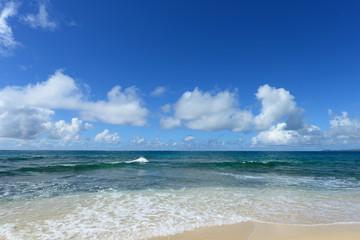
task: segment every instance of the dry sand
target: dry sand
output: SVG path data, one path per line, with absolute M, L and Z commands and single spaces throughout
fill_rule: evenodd
M 360 224 L 335 224 L 327 225 L 305 226 L 293 225 L 277 224 L 253 222 L 246 222 L 237 224 L 200 228 L 193 231 L 189 231 L 179 234 L 163 237 L 153 238 L 150 240 L 221 240 L 297 240 L 360 240 Z

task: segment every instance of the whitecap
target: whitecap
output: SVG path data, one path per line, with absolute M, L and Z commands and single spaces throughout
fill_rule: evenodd
M 142 157 L 139 158 L 135 160 L 126 161 L 125 163 L 148 163 L 149 162 L 146 158 Z

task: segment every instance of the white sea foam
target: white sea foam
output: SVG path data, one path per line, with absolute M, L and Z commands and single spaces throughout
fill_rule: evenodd
M 0 204 L 0 239 L 7 237 L 9 239 L 144 239 L 157 236 L 173 234 L 200 227 L 236 223 L 251 220 L 282 223 L 305 224 L 344 222 L 360 222 L 360 193 L 338 193 L 334 194 L 304 191 L 295 191 L 280 189 L 210 188 L 197 188 L 199 189 L 121 191 L 90 193 L 32 200 L 4 202 Z
M 70 167 L 74 167 L 78 164 L 73 164 L 69 163 L 67 164 L 62 164 L 59 166 Z
M 125 163 L 148 163 L 149 162 L 146 158 L 142 157 L 139 158 L 135 160 L 126 161 Z
M 261 174 L 255 175 L 250 175 L 236 174 L 230 173 L 218 172 L 214 172 L 214 174 L 226 176 L 228 176 L 238 179 L 263 179 L 265 178 L 265 174 L 264 176 L 259 175 Z
M 235 173 L 218 172 L 214 172 L 214 174 L 232 177 L 241 180 L 246 179 L 261 180 L 265 183 L 287 186 L 293 185 L 294 186 L 316 186 L 320 189 L 340 189 L 338 188 L 344 189 L 359 188 L 360 184 L 355 178 L 339 179 L 332 177 L 324 177 L 318 178 L 320 177 L 306 176 L 290 176 L 292 177 L 272 174 L 254 173 L 251 175 L 241 173 L 233 174 Z

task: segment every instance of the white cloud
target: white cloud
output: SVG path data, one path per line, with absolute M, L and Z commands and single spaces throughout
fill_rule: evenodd
M 325 146 L 351 144 L 358 144 L 360 137 L 360 119 L 353 119 L 349 118 L 348 113 L 344 112 L 339 116 L 334 115 L 330 109 L 329 114 L 332 118 L 330 121 L 330 128 L 323 132 L 319 127 L 308 124 L 303 124 L 303 127 L 297 130 L 290 130 L 285 122 L 279 123 L 272 127 L 268 130 L 260 132 L 257 136 L 253 137 L 251 140 L 253 146 L 298 146 L 303 145 Z
M 167 88 L 162 86 L 160 86 L 156 87 L 151 93 L 151 96 L 159 96 L 164 94 L 167 90 Z
M 160 121 L 160 126 L 164 129 L 172 129 L 181 125 L 181 120 L 179 119 L 175 119 L 172 117 L 164 117 L 166 118 L 161 118 Z
M 251 141 L 253 145 L 288 145 L 292 143 L 299 135 L 296 131 L 290 130 L 285 130 L 286 126 L 286 123 L 280 123 L 275 126 L 272 126 L 269 130 L 259 133 L 257 136 L 252 138 Z
M 127 88 L 122 92 L 120 86 L 115 86 L 108 94 L 108 101 L 86 102 L 83 103 L 80 109 L 80 114 L 84 120 L 93 121 L 101 121 L 107 123 L 121 125 L 145 126 L 147 123 L 146 119 L 149 111 L 141 106 L 142 101 L 137 95 L 136 91 L 138 91 L 133 87 Z
M 282 88 L 277 89 L 269 86 L 270 85 L 264 85 L 259 88 L 256 97 L 261 100 L 262 106 L 260 114 L 255 117 L 254 121 L 255 129 L 261 131 L 269 129 L 273 124 L 288 117 L 287 128 L 290 130 L 295 130 L 300 129 L 303 125 L 303 109 L 297 107 L 293 96 L 289 92 Z
M 72 118 L 72 120 L 70 124 L 66 123 L 63 119 L 55 123 L 52 123 L 51 129 L 50 131 L 49 138 L 54 139 L 60 139 L 66 141 L 71 141 L 78 140 L 80 131 L 84 131 L 92 127 L 92 125 L 88 123 L 82 124 L 84 123 L 80 120 L 76 118 Z
M 166 104 L 162 106 L 161 109 L 164 113 L 169 113 L 171 110 L 171 105 L 170 104 Z
M 183 124 L 188 128 L 196 130 L 225 130 L 225 129 L 236 132 L 249 130 L 252 120 L 252 116 L 251 112 L 244 110 L 237 109 L 238 104 L 234 93 L 227 91 L 219 92 L 215 94 L 211 94 L 210 92 L 203 92 L 196 87 L 192 92 L 188 91 L 184 93 L 180 99 L 173 105 L 174 113 L 173 117 L 163 117 L 160 121 L 161 127 L 165 129 L 171 129 L 180 125 Z
M 6 3 L 0 14 L 0 55 L 7 55 L 11 53 L 14 48 L 18 45 L 20 45 L 14 39 L 12 30 L 10 26 L 8 25 L 7 20 L 8 18 L 13 16 L 16 14 L 17 10 L 16 4 L 12 1 Z
M 332 120 L 330 120 L 330 127 L 329 131 L 326 132 L 326 136 L 331 138 L 344 139 L 355 139 L 360 138 L 360 119 L 350 119 L 347 112 L 343 111 L 341 116 L 332 116 Z M 332 111 L 329 111 L 330 115 L 332 115 Z
M 171 147 L 169 146 L 173 146 L 174 141 L 163 142 L 158 138 L 160 137 L 156 137 L 152 140 L 148 140 L 143 137 L 136 135 L 138 136 L 135 136 L 130 140 L 128 144 L 127 149 L 139 149 L 143 150 L 166 149 L 171 149 Z
M 4 138 L 23 139 L 33 139 L 45 133 L 50 129 L 51 125 L 50 121 L 50 117 L 54 112 L 50 110 L 42 108 L 30 107 L 26 107 L 6 108 L 2 107 L 4 108 L 0 108 L 0 137 Z
M 24 87 L 12 86 L 8 86 L 0 90 L 0 106 L 15 107 L 21 106 L 38 107 L 53 109 L 62 109 L 79 111 L 80 115 L 84 120 L 91 121 L 101 121 L 106 123 L 122 125 L 144 126 L 147 124 L 146 119 L 148 114 L 148 110 L 142 106 L 142 100 L 138 97 L 136 88 L 132 87 L 125 89 L 123 92 L 119 86 L 115 86 L 108 94 L 108 100 L 88 101 L 84 96 L 81 90 L 77 85 L 73 78 L 65 75 L 60 69 L 46 81 L 32 85 L 30 84 Z
M 219 92 L 215 94 L 208 92 L 203 92 L 196 87 L 192 92 L 186 91 L 172 107 L 174 111 L 174 115 L 161 118 L 160 123 L 161 127 L 165 129 L 172 129 L 183 125 L 188 128 L 196 130 L 229 130 L 234 132 L 249 131 L 253 125 L 256 131 L 261 131 L 268 130 L 273 124 L 286 119 L 286 126 L 287 130 L 297 130 L 302 128 L 304 124 L 303 115 L 304 110 L 297 107 L 293 97 L 289 92 L 282 88 L 274 88 L 267 85 L 262 85 L 258 90 L 256 96 L 261 102 L 261 111 L 255 118 L 250 111 L 239 109 L 235 93 L 227 91 Z M 166 105 L 162 108 L 165 113 L 170 111 L 171 105 Z
M 131 145 L 132 144 L 139 145 L 145 144 L 146 142 L 144 137 L 136 136 L 134 136 L 133 139 L 130 140 Z
M 255 146 L 275 146 L 298 145 L 302 145 L 318 143 L 323 139 L 321 131 L 319 127 L 312 125 L 304 125 L 303 129 L 295 130 L 287 130 L 287 124 L 284 122 L 278 124 L 273 126 L 268 130 L 261 132 L 256 136 L 251 139 L 252 145 Z
M 184 140 L 186 142 L 187 142 L 191 141 L 195 139 L 195 137 L 190 135 L 190 136 L 185 137 Z
M 39 6 L 39 12 L 36 14 L 27 14 L 26 18 L 25 16 L 23 20 L 33 28 L 41 28 L 45 29 L 47 28 L 51 30 L 53 30 L 57 27 L 57 23 L 55 21 L 51 21 L 49 18 L 49 17 L 48 13 L 46 9 L 46 5 L 44 3 L 40 3 Z
M 54 75 L 50 76 L 48 80 L 43 82 L 32 85 L 30 84 L 24 87 L 10 86 L 6 87 L 0 91 L 0 104 L 5 102 L 9 106 L 23 105 L 32 106 L 37 106 L 58 109 L 77 109 L 81 105 L 81 101 L 82 95 L 80 89 L 76 85 L 75 81 L 70 77 L 64 74 L 61 70 L 57 70 Z
M 105 129 L 104 131 L 96 135 L 94 141 L 97 142 L 115 143 L 119 143 L 120 141 L 120 137 L 117 132 L 113 133 L 110 133 L 108 129 Z

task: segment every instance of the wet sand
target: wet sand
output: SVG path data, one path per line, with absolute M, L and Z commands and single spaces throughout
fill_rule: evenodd
M 227 240 L 360 240 L 360 224 L 341 224 L 319 225 L 304 226 L 302 225 L 290 225 L 253 222 L 246 222 L 237 224 L 200 228 L 193 231 L 189 231 L 174 235 L 162 237 L 153 238 L 150 240 Z

